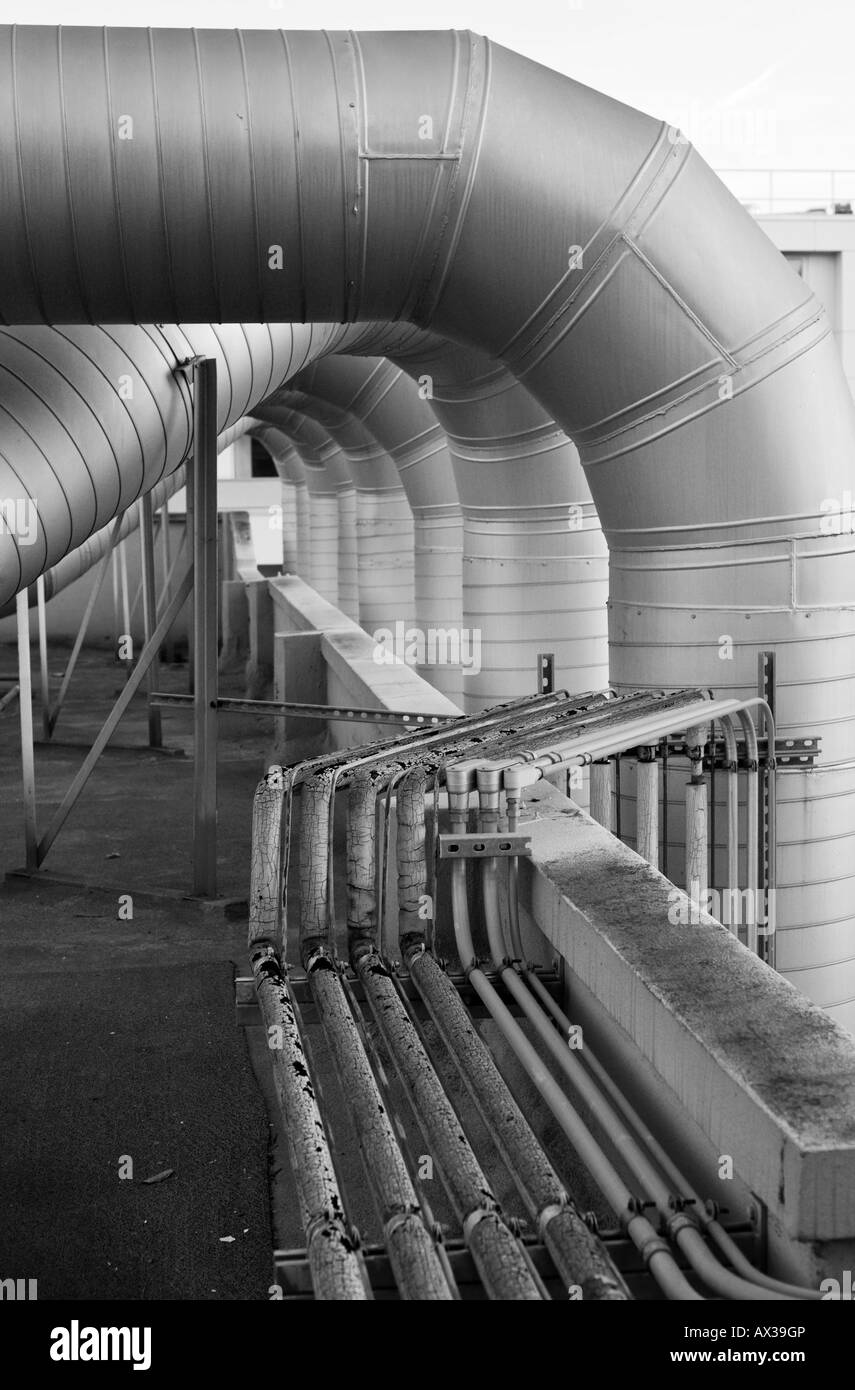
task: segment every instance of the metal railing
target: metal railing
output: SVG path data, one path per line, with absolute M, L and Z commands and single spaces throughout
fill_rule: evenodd
M 718 168 L 716 172 L 742 204 L 755 215 L 783 214 L 796 215 L 816 214 L 831 215 L 850 215 L 855 209 L 855 169 Z

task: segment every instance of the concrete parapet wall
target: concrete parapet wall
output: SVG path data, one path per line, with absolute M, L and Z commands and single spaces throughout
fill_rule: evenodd
M 569 967 L 569 1012 L 590 1030 L 592 1045 L 622 1068 L 634 1069 L 637 1105 L 680 1130 L 674 1150 L 703 1198 L 712 1197 L 738 1215 L 746 1198 L 757 1198 L 767 1211 L 769 1259 L 774 1271 L 811 1283 L 853 1267 L 855 1256 L 855 1038 L 738 942 L 730 932 L 705 913 L 696 926 L 673 925 L 668 916 L 676 891 L 671 883 L 554 789 L 542 784 L 535 789 L 537 820 L 531 823 L 532 860 L 522 865 L 521 888 L 525 913 L 536 922 Z M 723 1154 L 732 1156 L 736 1180 L 721 1182 L 717 1163 Z
M 274 699 L 427 714 L 447 718 L 461 714 L 459 708 L 403 662 L 378 664 L 374 658 L 375 642 L 363 629 L 298 577 L 287 575 L 266 581 L 272 605 Z M 358 746 L 397 731 L 401 725 L 373 722 L 336 721 L 329 724 L 331 748 Z M 309 736 L 309 721 L 283 721 L 282 740 L 287 745 L 295 738 Z M 315 635 L 320 661 L 309 664 L 305 642 L 298 647 L 292 639 L 298 635 Z

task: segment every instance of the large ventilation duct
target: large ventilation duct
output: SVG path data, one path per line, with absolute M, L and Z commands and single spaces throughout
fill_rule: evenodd
M 309 506 L 309 534 L 308 565 L 303 577 L 328 601 L 355 618 L 359 612 L 359 588 L 357 542 L 357 500 L 349 462 L 342 449 L 318 422 L 294 410 L 284 408 L 258 418 L 266 419 L 275 416 L 275 430 L 289 441 L 304 466 Z
M 279 392 L 271 402 L 256 408 L 256 417 L 272 422 L 292 439 L 307 465 L 310 461 L 301 441 L 302 436 L 316 441 L 317 458 L 324 460 L 337 450 L 348 477 L 354 511 L 352 521 L 358 569 L 358 619 L 370 634 L 400 619 L 411 624 L 414 615 L 413 516 L 396 468 L 384 448 L 354 419 L 342 426 L 326 419 L 322 425 L 315 415 L 278 402 Z
M 558 682 L 572 689 L 595 689 L 607 684 L 606 608 L 608 581 L 605 543 L 575 447 L 538 402 L 504 367 L 480 352 L 425 333 L 412 334 L 394 350 L 394 359 L 431 391 L 431 405 L 446 434 L 463 518 L 462 623 L 471 643 L 477 638 L 480 660 L 466 675 L 464 707 L 473 712 L 536 688 L 538 653 L 552 653 Z
M 366 334 L 418 383 L 447 436 L 453 472 L 452 487 L 460 499 L 463 518 L 462 611 L 460 645 L 466 654 L 462 705 L 470 711 L 534 689 L 539 652 L 552 652 L 559 681 L 574 688 L 595 688 L 607 683 L 606 601 L 607 597 L 606 548 L 576 449 L 532 396 L 499 364 L 480 353 L 407 326 L 368 325 L 347 330 L 337 342 L 340 353 L 365 353 Z M 343 375 L 354 391 L 354 414 L 375 409 L 384 400 L 383 384 L 396 370 L 387 363 L 380 381 L 363 388 L 364 358 L 323 357 L 292 380 L 286 390 L 318 379 L 341 403 Z
M 306 467 L 290 440 L 274 427 L 253 419 L 249 423 L 249 432 L 263 445 L 276 467 L 281 489 L 280 520 L 283 538 L 282 559 L 284 572 L 307 576 L 310 560 L 310 517 Z
M 418 640 L 411 624 L 424 634 L 428 626 L 424 611 L 424 586 L 418 585 L 418 542 L 421 532 L 419 516 L 412 506 L 410 480 L 395 467 L 395 478 L 378 495 L 363 488 L 359 489 L 361 550 L 363 566 L 362 585 L 364 590 L 370 575 L 379 591 L 383 622 L 372 629 L 367 615 L 377 607 L 376 600 L 365 611 L 365 627 L 374 634 L 378 647 L 378 658 L 391 661 L 409 659 L 423 677 L 431 682 L 438 673 L 442 690 L 457 703 L 462 697 L 460 666 L 423 664 L 429 653 L 419 653 Z M 397 464 L 383 444 L 355 414 L 289 385 L 278 390 L 270 401 L 300 411 L 321 423 L 358 470 L 359 460 L 378 456 L 388 463 Z M 460 572 L 458 551 L 456 602 L 444 615 L 442 631 L 459 630 L 461 607 Z M 394 595 L 401 594 L 404 601 L 400 612 L 393 612 Z M 454 486 L 449 466 L 445 497 Z M 342 359 L 327 359 L 332 367 Z M 406 645 L 415 642 L 415 651 Z
M 459 643 L 462 624 L 462 521 L 446 438 L 428 402 L 407 375 L 384 358 L 335 355 L 316 360 L 273 397 L 314 410 L 343 446 L 354 417 L 368 430 L 395 463 L 413 516 L 414 554 L 414 624 L 423 641 L 427 665 L 417 665 L 421 674 L 457 704 L 462 700 L 461 672 L 455 642 Z M 417 636 L 415 656 L 420 656 Z
M 0 266 L 0 317 L 9 324 L 74 323 L 409 320 L 503 360 L 578 446 L 611 552 L 611 679 L 621 686 L 705 684 L 740 695 L 754 689 L 756 652 L 774 647 L 778 658 L 778 720 L 783 735 L 822 738 L 822 770 L 781 774 L 778 964 L 815 999 L 855 1027 L 855 937 L 852 902 L 855 825 L 855 725 L 850 696 L 855 646 L 853 540 L 822 529 L 828 506 L 852 488 L 854 411 L 826 319 L 815 299 L 686 141 L 669 127 L 473 35 L 16 28 L 0 32 L 0 196 L 4 212 Z M 28 570 L 52 563 L 85 531 L 94 506 L 101 525 L 120 504 L 113 481 L 73 499 L 74 517 L 46 535 Z M 721 660 L 723 635 L 734 638 L 732 667 Z
M 15 499 L 25 525 L 0 533 L 0 601 L 7 603 L 17 590 L 34 581 L 51 564 L 105 527 L 111 518 L 180 467 L 190 451 L 192 429 L 192 391 L 178 364 L 196 355 L 214 356 L 218 364 L 218 433 L 234 426 L 254 403 L 309 358 L 319 335 L 308 327 L 245 325 L 146 326 L 0 329 L 0 499 Z M 82 572 L 103 551 L 103 541 L 67 562 L 65 584 Z M 57 592 L 55 577 L 50 576 L 45 592 Z

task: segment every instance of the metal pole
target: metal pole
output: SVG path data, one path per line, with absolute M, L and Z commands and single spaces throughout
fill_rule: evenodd
M 46 620 L 44 574 L 38 576 L 36 583 L 39 651 L 40 655 L 40 699 L 43 737 L 45 741 L 50 741 L 52 730 Z
M 117 547 L 117 554 L 119 563 L 122 607 L 123 635 L 132 638 L 130 616 L 126 540 L 122 540 Z M 136 660 L 125 662 L 126 680 L 129 679 Z
M 118 539 L 116 538 L 110 553 L 111 557 L 111 576 L 113 611 L 114 635 L 114 647 L 117 647 L 118 641 L 121 634 L 121 620 L 119 594 L 119 566 L 117 549 Z
M 101 754 L 144 678 L 150 659 L 156 654 L 165 635 L 176 619 L 191 591 L 192 577 L 188 567 L 169 606 L 160 618 L 149 646 L 143 648 L 121 693 L 51 821 L 38 847 L 38 864 L 41 864 L 92 772 Z
M 144 635 L 145 645 L 150 643 L 157 618 L 155 584 L 153 516 L 151 494 L 147 493 L 140 498 L 140 533 Z M 151 697 L 159 686 L 158 657 L 156 653 L 148 669 L 146 684 L 149 701 L 148 714 L 149 746 L 156 748 L 162 747 L 161 711 L 151 703 Z
M 195 481 L 194 477 L 195 469 L 193 460 L 189 460 L 185 468 L 185 525 L 183 545 L 192 559 L 194 553 L 193 548 L 195 532 Z M 187 616 L 188 634 L 188 693 L 193 694 L 195 686 L 195 664 L 194 643 L 195 603 L 190 603 Z M 194 422 L 196 408 L 194 403 Z
M 705 741 L 705 730 L 699 726 L 686 730 L 686 744 L 691 762 L 691 777 L 686 786 L 685 808 L 686 820 L 685 844 L 686 848 L 685 883 L 687 893 L 692 901 L 705 909 L 708 884 L 708 812 L 707 785 L 703 775 L 703 745 Z
M 193 483 L 194 628 L 193 639 L 194 669 L 194 894 L 201 896 L 216 896 L 217 831 L 218 611 L 217 552 L 217 366 L 215 358 L 197 359 L 194 370 L 194 416 Z
M 613 764 L 609 758 L 591 763 L 590 769 L 590 793 L 589 812 L 592 818 L 609 831 L 613 831 Z
M 24 589 L 17 593 L 16 602 L 19 688 L 24 824 L 27 869 L 38 868 L 37 831 L 31 678 L 28 591 Z
M 170 553 L 171 551 L 170 522 L 168 506 L 168 500 L 164 500 L 160 512 L 160 532 L 159 537 L 163 578 L 161 601 L 164 606 L 169 603 L 170 595 L 171 563 Z M 171 635 L 165 645 L 165 660 L 171 663 L 174 659 L 174 642 Z
M 656 869 L 659 864 L 659 769 L 655 747 L 644 747 L 639 750 L 639 759 L 637 763 L 637 801 L 636 814 L 637 820 L 636 845 L 637 853 Z

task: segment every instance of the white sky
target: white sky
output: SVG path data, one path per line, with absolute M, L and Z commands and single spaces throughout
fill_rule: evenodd
M 425 0 L 403 9 L 384 0 L 311 0 L 303 5 L 287 0 L 67 0 L 0 0 L 1 22 L 261 28 L 402 29 L 471 28 L 602 91 L 680 126 L 714 168 L 855 169 L 855 6 L 851 0 L 606 0 Z

